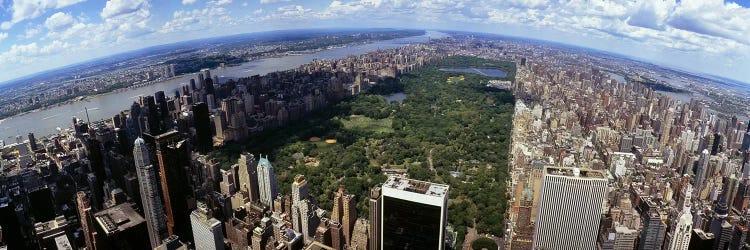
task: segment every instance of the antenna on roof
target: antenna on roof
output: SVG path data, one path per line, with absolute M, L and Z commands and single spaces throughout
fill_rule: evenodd
M 85 111 L 87 119 L 87 123 L 90 124 L 90 121 L 87 107 L 85 107 Z

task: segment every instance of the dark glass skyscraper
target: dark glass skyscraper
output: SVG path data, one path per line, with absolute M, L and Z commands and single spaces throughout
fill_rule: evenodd
M 192 241 L 192 232 L 190 224 L 189 214 L 192 209 L 188 204 L 188 199 L 192 199 L 191 189 L 188 184 L 188 172 L 190 161 L 190 150 L 188 141 L 181 138 L 177 131 L 170 131 L 155 137 L 159 167 L 159 171 L 165 210 L 168 234 L 171 235 L 176 234 L 182 239 Z
M 212 146 L 212 141 L 211 124 L 209 114 L 208 105 L 202 102 L 193 105 L 192 108 L 194 122 L 194 126 L 196 131 L 196 149 L 199 151 L 204 153 L 209 151 Z
M 382 203 L 381 226 L 382 236 L 381 243 L 382 249 L 444 249 L 445 229 L 447 216 L 448 186 L 444 185 L 415 180 L 406 179 L 394 177 L 390 177 L 382 187 Z

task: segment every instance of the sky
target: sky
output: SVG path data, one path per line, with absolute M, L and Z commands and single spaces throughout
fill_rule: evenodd
M 67 65 L 149 46 L 208 37 L 282 29 L 374 27 L 460 30 L 491 33 L 553 41 L 617 53 L 651 62 L 699 73 L 707 73 L 750 83 L 750 0 L 725 1 L 719 0 L 480 0 L 144 0 L 0 0 L 0 82 Z

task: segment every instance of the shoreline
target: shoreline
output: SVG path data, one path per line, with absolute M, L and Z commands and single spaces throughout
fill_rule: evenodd
M 8 117 L 0 118 L 0 124 L 7 120 L 11 120 L 17 117 L 32 113 L 44 111 L 49 109 L 82 101 L 86 101 L 98 97 L 110 94 L 148 86 L 180 78 L 198 73 L 201 71 L 195 71 L 197 72 L 186 73 L 169 78 L 146 82 L 119 88 L 109 91 L 100 93 L 83 95 L 53 104 L 42 107 L 32 110 L 22 112 Z M 225 65 L 224 67 L 218 66 L 213 68 L 209 68 L 209 70 L 215 70 L 221 68 L 237 67 L 243 64 L 265 59 L 274 58 L 279 58 L 287 56 L 299 56 L 327 50 L 344 48 L 376 42 L 385 40 L 373 40 L 375 41 L 357 42 L 349 44 L 337 46 L 330 46 L 323 48 L 309 50 L 284 52 L 274 55 L 257 57 L 239 64 Z

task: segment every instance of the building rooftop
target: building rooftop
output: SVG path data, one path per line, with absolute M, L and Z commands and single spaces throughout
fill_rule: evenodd
M 94 215 L 95 219 L 99 225 L 108 235 L 123 231 L 136 226 L 142 223 L 145 223 L 145 219 L 132 208 L 133 204 L 129 203 L 125 203 L 100 211 Z
M 383 187 L 406 191 L 438 197 L 443 197 L 448 194 L 449 187 L 448 185 L 432 183 L 430 182 L 422 181 L 391 176 L 383 185 Z
M 545 167 L 545 173 L 549 175 L 556 175 L 561 176 L 582 178 L 599 179 L 606 179 L 606 175 L 602 172 L 597 170 L 587 169 L 583 169 L 572 167 L 574 168 L 564 167 Z

